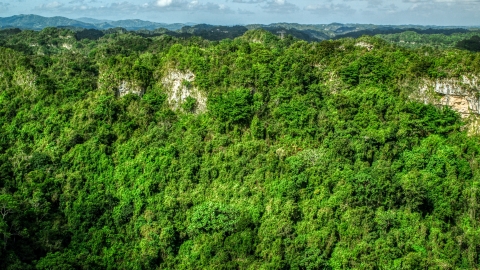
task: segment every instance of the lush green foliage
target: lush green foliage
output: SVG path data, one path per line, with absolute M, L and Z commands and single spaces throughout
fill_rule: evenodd
M 458 42 L 456 45 L 457 48 L 464 49 L 475 52 L 480 52 L 480 36 L 476 35 L 468 39 L 463 40 Z
M 62 45 L 72 33 L 65 30 L 46 29 L 40 32 L 21 32 L 8 39 L 0 50 L 0 268 L 5 269 L 238 269 L 346 269 L 413 269 L 440 268 L 473 269 L 479 267 L 480 223 L 480 145 L 476 136 L 467 136 L 458 115 L 453 111 L 410 101 L 408 97 L 417 78 L 453 77 L 468 73 L 479 74 L 480 55 L 461 50 L 408 49 L 397 47 L 377 38 L 349 39 L 311 43 L 288 38 L 281 40 L 265 31 L 250 31 L 239 39 L 208 42 L 197 38 L 178 39 L 167 36 L 144 38 L 130 34 L 111 33 L 95 40 L 71 41 L 72 47 Z M 208 98 L 206 113 L 191 113 L 199 100 L 188 98 L 179 110 L 172 110 L 168 102 L 169 90 L 160 81 L 172 70 L 191 71 L 196 75 L 194 83 L 182 82 L 184 87 L 198 87 Z M 130 93 L 120 98 L 114 91 L 121 80 L 133 81 L 147 90 L 142 97 Z M 359 42 L 370 43 L 373 50 L 355 45 Z M 22 47 L 13 45 L 30 43 L 39 46 Z
M 456 46 L 458 42 L 469 39 L 476 35 L 479 35 L 480 31 L 476 30 L 471 30 L 473 31 L 458 32 L 446 34 L 438 33 L 426 34 L 428 33 L 420 33 L 412 31 L 407 31 L 399 33 L 391 34 L 380 34 L 376 35 L 376 36 L 386 40 L 400 46 L 412 48 L 419 48 L 423 46 L 427 46 L 437 48 L 452 48 Z

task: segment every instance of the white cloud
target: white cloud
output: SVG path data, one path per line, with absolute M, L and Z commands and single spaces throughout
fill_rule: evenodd
M 82 4 L 88 0 L 72 0 L 67 3 L 71 4 Z
M 247 15 L 251 15 L 255 14 L 255 13 L 249 10 L 243 9 L 238 9 L 237 12 L 239 14 Z
M 273 1 L 267 1 L 265 5 L 261 7 L 265 12 L 270 13 L 275 13 L 286 14 L 293 13 L 299 10 L 298 6 L 295 5 L 284 0 L 275 0 Z
M 357 11 L 350 6 L 343 4 L 334 4 L 332 3 L 328 5 L 310 5 L 305 8 L 305 10 L 312 12 L 312 13 L 322 15 L 329 16 L 337 14 L 345 15 L 349 15 L 353 14 Z
M 223 4 L 219 4 L 208 2 L 204 4 L 202 4 L 198 3 L 198 1 L 194 1 L 197 2 L 194 6 L 191 6 L 190 8 L 192 12 L 199 11 L 207 12 L 212 13 L 234 13 L 234 11 L 229 7 Z
M 367 0 L 368 6 L 366 7 L 370 8 L 374 8 L 377 7 L 382 6 L 383 2 L 382 0 Z
M 301 23 L 328 23 L 333 21 L 346 22 L 385 24 L 428 24 L 451 25 L 479 25 L 480 0 L 295 0 L 149 0 L 0 0 L 0 11 L 3 16 L 29 12 L 47 16 L 57 15 L 71 17 L 93 17 L 103 19 L 112 19 L 135 18 L 147 20 L 186 22 L 190 21 L 216 23 L 224 22 L 228 24 L 235 23 L 263 23 L 283 21 L 295 21 Z M 25 9 L 27 3 L 36 7 L 30 10 Z M 226 16 L 221 14 L 237 14 L 234 16 Z M 208 14 L 218 14 L 218 16 L 212 16 Z M 257 16 L 248 16 L 255 13 Z
M 238 3 L 252 4 L 265 2 L 267 0 L 234 0 L 231 2 Z
M 400 0 L 390 5 L 385 4 L 381 6 L 369 13 L 364 12 L 362 18 L 370 18 L 374 23 L 393 24 L 408 24 L 431 25 L 479 25 L 478 16 L 480 12 L 480 0 Z
M 398 6 L 395 5 L 395 4 L 391 4 L 389 5 L 378 7 L 378 10 L 381 11 L 388 13 L 393 13 L 398 11 L 399 10 Z
M 459 5 L 457 4 L 468 5 L 476 5 L 480 4 L 480 0 L 403 0 L 403 2 L 408 3 L 435 3 L 450 4 Z
M 47 4 L 42 4 L 40 7 L 43 9 L 56 9 L 60 8 L 64 6 L 64 4 L 56 1 L 55 2 L 45 3 Z
M 75 16 L 86 16 L 103 17 L 107 14 L 114 14 L 118 17 L 128 15 L 135 15 L 138 17 L 144 17 L 139 14 L 152 14 L 160 12 L 164 13 L 171 12 L 183 12 L 181 11 L 192 13 L 200 12 L 209 13 L 234 13 L 234 11 L 228 6 L 224 4 L 218 4 L 209 2 L 205 3 L 201 3 L 197 0 L 193 0 L 189 2 L 181 0 L 157 0 L 154 2 L 149 2 L 141 4 L 136 4 L 129 2 L 116 2 L 105 5 L 91 5 L 87 4 L 83 1 L 76 4 L 65 5 L 58 2 L 53 2 L 35 7 L 34 12 L 52 12 L 61 13 L 62 15 L 75 14 Z
M 156 2 L 157 6 L 161 7 L 165 7 L 170 5 L 172 4 L 172 0 L 159 0 Z

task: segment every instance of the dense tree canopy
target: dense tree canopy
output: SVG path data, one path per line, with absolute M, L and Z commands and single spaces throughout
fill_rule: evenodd
M 10 33 L 2 39 L 0 50 L 0 268 L 5 269 L 280 269 L 472 269 L 480 267 L 480 144 L 476 135 L 468 135 L 458 114 L 452 110 L 416 102 L 408 98 L 421 77 L 430 80 L 480 73 L 480 54 L 455 49 L 403 48 L 374 37 L 310 43 L 289 38 L 281 39 L 263 30 L 248 31 L 240 38 L 210 42 L 199 38 L 174 38 L 166 35 L 148 38 L 128 33 L 111 33 L 91 39 L 75 40 L 73 31 L 62 29 L 46 29 L 40 32 L 26 31 Z M 208 99 L 206 112 L 194 113 L 197 100 L 190 96 L 180 108 L 173 109 L 169 101 L 170 90 L 161 80 L 175 70 L 195 73 L 195 80 L 182 82 L 185 87 L 199 88 Z M 124 80 L 146 90 L 144 94 L 119 96 L 115 91 Z

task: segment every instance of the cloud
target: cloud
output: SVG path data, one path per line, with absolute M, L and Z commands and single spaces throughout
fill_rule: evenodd
M 9 6 L 10 4 L 8 3 L 0 2 L 0 12 L 5 12 L 9 10 Z
M 67 3 L 72 4 L 82 4 L 86 2 L 91 3 L 98 3 L 101 1 L 97 0 L 71 0 L 71 1 Z M 26 1 L 24 0 L 16 0 L 19 1 Z
M 378 7 L 378 10 L 386 13 L 393 13 L 398 11 L 399 10 L 398 6 L 395 5 L 395 4 L 391 4 L 389 5 Z
M 43 10 L 54 10 L 62 8 L 64 5 L 65 4 L 56 1 L 54 2 L 46 3 L 39 6 L 38 9 Z
M 425 16 L 426 15 L 434 13 L 441 13 L 450 14 L 455 13 L 459 15 L 463 13 L 465 14 L 467 13 L 476 12 L 480 11 L 480 0 L 433 0 L 429 1 L 419 0 L 403 0 L 404 3 L 409 3 L 413 4 L 407 9 L 410 11 L 420 13 Z
M 108 5 L 93 6 L 88 4 L 84 3 L 86 1 L 81 1 L 73 2 L 72 0 L 71 4 L 67 5 L 58 2 L 54 2 L 43 4 L 34 8 L 34 12 L 61 14 L 71 14 L 80 15 L 79 13 L 86 15 L 101 15 L 110 13 L 119 14 L 136 14 L 140 11 L 145 9 L 145 7 L 127 2 L 112 3 Z
M 383 6 L 383 5 L 385 1 L 383 0 L 342 0 L 345 2 L 367 2 L 367 8 L 378 8 L 379 6 Z M 330 0 L 329 2 L 331 2 Z
M 348 15 L 355 14 L 356 10 L 349 6 L 344 4 L 334 4 L 332 3 L 328 5 L 310 5 L 305 8 L 305 10 L 312 12 L 311 13 L 323 15 L 331 15 L 335 14 Z
M 129 15 L 134 15 L 147 13 L 166 12 L 181 12 L 181 11 L 193 13 L 197 12 L 214 13 L 235 13 L 228 6 L 221 4 L 217 4 L 209 2 L 205 3 L 200 3 L 196 0 L 189 1 L 179 0 L 157 0 L 154 2 L 150 2 L 142 4 L 135 4 L 128 2 L 117 2 L 105 5 L 93 5 L 85 4 L 85 1 L 76 1 L 79 3 L 67 5 L 57 2 L 53 2 L 35 7 L 34 11 L 41 12 L 71 14 L 87 16 L 103 16 L 106 14 L 115 14 L 116 16 Z
M 253 4 L 258 3 L 262 3 L 267 1 L 265 0 L 232 0 L 232 2 L 237 3 Z
M 380 0 L 366 0 L 367 4 L 367 8 L 378 8 L 382 6 L 384 1 Z M 393 3 L 392 5 L 394 5 Z
M 261 7 L 265 12 L 270 13 L 279 13 L 284 14 L 293 13 L 299 10 L 298 6 L 295 5 L 288 2 L 284 0 L 276 0 L 272 1 L 268 1 L 265 5 Z
M 377 17 L 384 23 L 392 23 L 392 21 L 396 24 L 409 24 L 432 25 L 478 25 L 478 15 L 480 11 L 480 0 L 402 0 L 395 3 L 395 5 L 385 5 L 377 8 L 375 12 L 369 15 L 370 18 Z
M 161 7 L 165 7 L 171 5 L 173 1 L 171 0 L 158 0 L 156 3 L 157 6 Z
M 394 12 L 398 10 L 398 6 L 394 3 L 387 4 L 389 3 L 388 1 L 378 0 L 357 0 L 358 1 L 367 2 L 367 4 L 366 8 L 369 9 L 374 9 L 382 12 L 386 12 L 389 13 Z M 356 0 L 345 0 L 343 1 L 348 1 L 352 2 Z
M 478 5 L 480 4 L 480 0 L 402 0 L 402 2 L 407 3 L 427 3 L 431 4 L 436 3 L 442 4 L 459 5 Z
M 225 5 L 208 2 L 204 4 L 202 4 L 196 3 L 195 6 L 193 6 L 191 7 L 192 11 L 203 11 L 211 13 L 234 13 L 234 11 L 230 9 L 231 8 Z
M 13 11 L 20 12 L 23 5 L 17 2 L 31 3 L 39 3 L 31 12 L 46 16 L 55 15 L 74 17 L 87 17 L 117 19 L 122 18 L 138 18 L 154 20 L 182 20 L 189 21 L 194 20 L 217 23 L 221 22 L 230 23 L 234 20 L 252 19 L 252 14 L 257 14 L 255 20 L 269 22 L 281 20 L 288 15 L 288 19 L 300 22 L 311 23 L 322 21 L 330 21 L 389 24 L 428 24 L 451 25 L 480 25 L 477 18 L 480 13 L 480 0 L 315 0 L 304 0 L 300 1 L 286 0 L 34 0 L 0 0 L 0 12 L 7 15 Z M 222 14 L 237 14 L 237 16 L 219 16 Z M 211 16 L 210 14 L 221 14 L 218 16 Z
M 237 9 L 237 13 L 240 14 L 247 15 L 251 15 L 255 14 L 255 13 L 249 10 L 241 9 Z

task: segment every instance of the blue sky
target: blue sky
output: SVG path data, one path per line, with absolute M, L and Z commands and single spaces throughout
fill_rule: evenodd
M 46 16 L 63 16 L 71 18 L 88 17 L 92 18 L 117 20 L 124 19 L 140 19 L 166 23 L 187 22 L 230 25 L 239 24 L 285 22 L 309 23 L 316 24 L 336 22 L 345 23 L 402 24 L 443 25 L 480 25 L 480 0 L 333 0 L 317 1 L 307 0 L 170 0 L 23 0 L 0 0 L 0 18 L 20 14 L 36 14 Z

